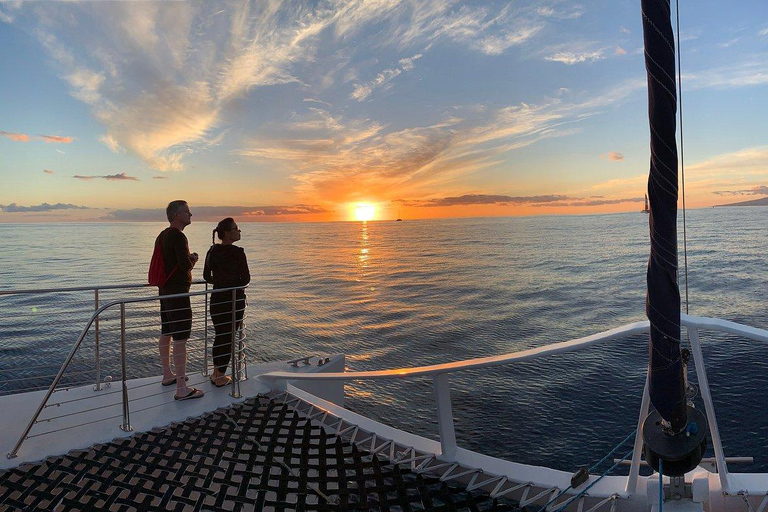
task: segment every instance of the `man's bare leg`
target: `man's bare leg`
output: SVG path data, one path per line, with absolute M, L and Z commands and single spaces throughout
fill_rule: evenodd
M 167 383 L 171 381 L 176 377 L 171 369 L 170 360 L 170 353 L 171 335 L 161 335 L 159 339 L 159 350 L 163 374 L 162 382 Z
M 186 345 L 187 340 L 174 340 L 173 347 L 173 359 L 176 372 L 176 397 L 184 397 L 190 393 L 190 389 L 187 385 L 186 380 L 186 370 L 187 356 Z

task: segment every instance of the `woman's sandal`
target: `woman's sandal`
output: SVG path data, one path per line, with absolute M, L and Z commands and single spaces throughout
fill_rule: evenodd
M 204 392 L 196 388 L 192 387 L 187 395 L 182 397 L 174 396 L 174 400 L 180 401 L 185 400 L 200 398 L 204 396 Z
M 231 382 L 231 377 L 226 376 L 224 377 L 225 381 L 223 384 L 218 384 L 216 380 L 217 379 L 210 379 L 211 383 L 218 388 L 228 386 Z

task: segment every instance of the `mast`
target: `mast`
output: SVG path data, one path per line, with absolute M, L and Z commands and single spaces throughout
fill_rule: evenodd
M 646 312 L 651 325 L 649 351 L 649 388 L 651 401 L 663 420 L 669 423 L 671 433 L 677 433 L 684 429 L 687 423 L 685 391 L 680 345 L 680 296 L 677 278 L 677 231 L 678 163 L 675 132 L 677 103 L 674 41 L 669 0 L 641 0 L 648 89 L 648 102 L 651 140 L 650 146 L 651 152 L 648 192 L 650 207 L 649 222 L 651 247 L 647 273 L 647 289 Z

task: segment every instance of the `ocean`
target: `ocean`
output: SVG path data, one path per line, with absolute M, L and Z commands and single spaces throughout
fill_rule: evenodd
M 248 361 L 274 361 L 330 353 L 345 352 L 349 371 L 418 366 L 507 353 L 581 337 L 645 318 L 645 273 L 648 256 L 648 217 L 639 212 L 607 215 L 324 223 L 241 223 L 242 241 L 251 271 L 246 327 Z M 475 370 L 450 377 L 458 446 L 503 458 L 570 471 L 596 462 L 636 427 L 647 360 L 647 337 L 639 336 L 581 351 L 484 371 Z M 154 240 L 164 223 L 96 223 L 92 224 L 0 224 L 1 290 L 144 283 Z M 768 234 L 763 227 L 768 208 L 691 209 L 687 214 L 689 308 L 692 315 L 715 316 L 768 330 Z M 41 386 L 55 374 L 94 308 L 93 292 L 0 297 L 0 395 Z M 768 403 L 768 358 L 765 344 L 709 333 L 703 335 L 703 348 L 726 456 L 755 456 L 755 463 L 730 468 L 734 471 L 767 471 L 768 416 L 755 413 L 755 404 Z M 396 427 L 438 438 L 431 379 L 419 378 L 404 381 L 354 382 L 346 386 L 346 407 Z M 144 303 L 128 312 L 131 376 L 157 374 L 156 334 L 159 318 L 156 303 Z M 102 320 L 103 374 L 119 379 L 119 336 L 115 311 Z M 194 222 L 184 231 L 201 260 L 193 278 L 202 278 L 202 259 L 211 243 L 212 223 Z M 90 333 L 70 375 L 72 384 L 93 378 L 92 337 Z M 118 297 L 155 296 L 154 288 L 101 292 L 100 305 Z M 202 369 L 202 340 L 190 356 L 190 369 Z M 204 310 L 196 308 L 195 339 L 205 329 Z M 681 253 L 681 295 L 686 296 Z

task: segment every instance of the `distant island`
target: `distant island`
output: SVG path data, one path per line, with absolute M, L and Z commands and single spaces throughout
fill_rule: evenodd
M 735 203 L 719 205 L 715 205 L 714 207 L 719 207 L 742 206 L 768 206 L 768 197 L 764 197 L 758 199 L 747 201 Z

